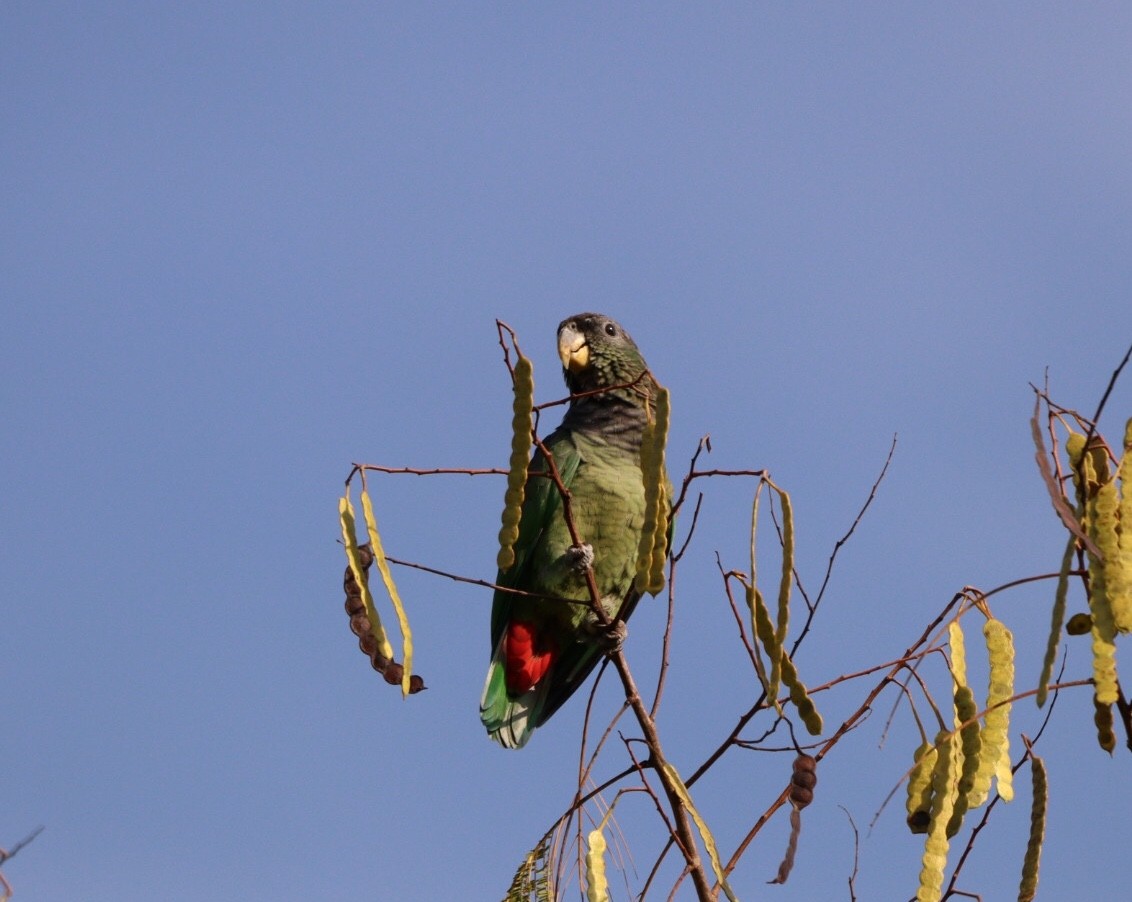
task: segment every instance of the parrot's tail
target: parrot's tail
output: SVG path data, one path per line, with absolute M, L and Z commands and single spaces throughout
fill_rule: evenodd
M 505 633 L 498 644 L 489 668 L 480 703 L 481 719 L 491 738 L 506 748 L 522 748 L 541 721 L 539 713 L 543 710 L 550 680 L 542 680 L 516 697 L 512 697 L 508 692 L 504 656 Z

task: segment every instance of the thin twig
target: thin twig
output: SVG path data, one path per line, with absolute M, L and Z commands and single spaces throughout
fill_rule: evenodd
M 852 871 L 848 878 L 848 885 L 850 902 L 856 902 L 855 883 L 855 879 L 858 873 L 859 859 L 859 831 L 849 810 L 840 804 L 838 806 L 845 814 L 848 820 L 853 833 L 854 841 L 854 845 L 853 864 Z
M 427 468 L 393 467 L 371 464 L 361 464 L 355 463 L 351 474 L 363 470 L 395 475 L 410 475 L 421 476 L 444 475 L 466 475 L 470 476 L 489 475 L 507 475 L 509 470 L 499 468 Z
M 1130 345 L 1123 358 L 1112 374 L 1093 416 L 1091 429 L 1086 435 L 1086 448 L 1093 435 L 1105 407 L 1122 371 L 1132 357 L 1132 345 Z
M 23 838 L 16 843 L 8 850 L 0 848 L 0 866 L 12 858 L 33 841 L 42 833 L 45 827 L 41 824 Z
M 677 562 L 677 558 L 671 558 L 670 563 L 667 598 L 667 613 L 665 629 L 662 641 L 660 664 L 658 670 L 657 684 L 652 704 L 650 708 L 650 715 L 654 720 L 657 715 L 663 694 L 670 660 L 671 640 L 675 609 L 675 583 Z
M 501 585 L 485 580 L 465 576 L 445 571 L 415 562 L 407 561 L 386 555 L 386 560 L 390 563 L 407 568 L 416 569 L 455 581 L 491 589 L 498 592 L 535 599 L 568 604 L 588 606 L 590 602 L 531 592 Z
M 886 476 L 889 467 L 893 459 L 897 444 L 897 436 L 894 434 L 886 458 L 879 474 L 872 485 L 865 501 L 860 508 L 855 518 L 843 536 L 837 540 L 829 557 L 823 579 L 818 591 L 814 606 L 820 603 L 831 578 L 833 567 L 838 554 L 842 548 L 850 539 L 876 497 L 879 488 Z

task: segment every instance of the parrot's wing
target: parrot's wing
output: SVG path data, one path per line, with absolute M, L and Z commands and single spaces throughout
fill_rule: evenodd
M 535 552 L 546 529 L 562 509 L 561 495 L 551 476 L 545 458 L 539 449 L 529 465 L 518 535 L 514 546 L 515 560 L 509 568 L 498 572 L 496 584 L 504 587 L 521 589 L 531 585 L 529 572 Z M 555 441 L 553 434 L 544 444 L 551 453 L 563 485 L 569 489 L 582 460 L 581 454 L 569 439 Z M 492 649 L 496 646 L 510 617 L 511 600 L 515 597 L 508 593 L 496 591 L 493 604 L 491 627 Z

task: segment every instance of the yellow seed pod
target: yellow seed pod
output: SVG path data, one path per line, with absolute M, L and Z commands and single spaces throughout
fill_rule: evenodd
M 794 554 L 794 536 L 792 510 L 789 494 L 772 483 L 768 483 L 779 495 L 782 512 L 782 563 L 778 599 L 777 617 L 774 629 L 774 645 L 780 650 L 780 654 L 772 655 L 768 649 L 770 660 L 770 671 L 769 682 L 776 692 L 782 678 L 781 668 L 789 622 L 789 602 L 793 576 Z M 752 527 L 752 546 L 753 548 L 754 521 Z M 752 553 L 752 570 L 754 566 Z
M 806 687 L 799 679 L 795 665 L 784 649 L 781 654 L 781 665 L 782 681 L 788 690 L 791 701 L 798 711 L 800 718 L 810 734 L 816 736 L 821 734 L 823 727 L 823 721 L 807 691 Z
M 958 832 L 969 806 L 970 794 L 973 789 L 979 766 L 979 757 L 982 743 L 979 723 L 976 716 L 978 712 L 973 693 L 969 686 L 964 685 L 957 688 L 954 697 L 955 719 L 960 730 L 959 737 L 961 763 L 957 786 L 957 795 L 952 814 L 947 827 L 947 836 L 952 837 Z
M 665 583 L 665 577 L 664 573 L 667 560 L 668 546 L 668 512 L 670 508 L 667 488 L 662 481 L 660 488 L 658 506 L 658 519 L 654 534 L 654 538 L 649 575 L 649 586 L 648 591 L 654 595 L 663 590 Z
M 638 547 L 636 571 L 636 587 L 639 592 L 659 593 L 664 588 L 664 565 L 667 549 L 667 517 L 665 513 L 665 449 L 670 417 L 670 403 L 668 390 L 662 387 L 657 390 L 654 408 L 643 430 L 640 452 L 640 464 L 644 489 L 645 507 L 644 520 Z
M 1102 603 L 1091 604 L 1092 623 L 1093 676 L 1098 696 L 1106 705 L 1116 701 L 1118 694 L 1118 688 L 1115 655 L 1115 627 L 1110 608 Z M 1091 591 L 1095 595 L 1095 585 Z
M 499 533 L 500 550 L 497 555 L 497 566 L 500 571 L 504 571 L 510 568 L 514 563 L 515 559 L 514 546 L 518 539 L 519 531 L 517 527 L 512 528 L 506 527 L 502 528 Z
M 723 865 L 714 836 L 695 806 L 686 786 L 673 766 L 665 760 L 661 766 L 667 787 L 672 790 L 684 806 L 695 824 L 708 855 L 718 884 L 730 902 L 737 902 L 737 898 L 730 886 L 723 869 Z
M 932 800 L 932 775 L 938 753 L 934 745 L 925 740 L 916 750 L 914 754 L 915 764 L 908 779 L 906 804 L 907 820 L 910 831 L 914 834 L 922 834 L 927 832 L 930 819 Z
M 1018 898 L 1018 902 L 1033 902 L 1038 885 L 1041 850 L 1044 837 L 1048 799 L 1048 781 L 1044 761 L 1031 753 L 1032 800 L 1030 834 L 1024 858 Z
M 952 620 L 948 627 L 949 633 L 949 643 L 953 680 L 956 686 L 962 686 L 967 684 L 966 671 L 966 660 L 964 635 L 959 620 Z
M 951 817 L 956 794 L 957 744 L 949 731 L 943 730 L 936 736 L 937 757 L 932 774 L 932 804 L 920 875 L 920 884 L 916 895 L 917 902 L 937 902 L 941 899 L 944 874 L 949 845 L 946 829 Z
M 1118 692 L 1114 642 L 1116 631 L 1114 615 L 1109 599 L 1104 562 L 1089 552 L 1089 604 L 1092 621 L 1093 676 L 1098 699 L 1105 705 L 1115 702 Z M 1090 448 L 1078 456 L 1085 487 L 1078 495 L 1084 497 L 1085 524 L 1091 539 L 1096 543 L 1099 537 L 1098 520 L 1108 519 L 1107 502 L 1098 511 L 1098 500 L 1104 492 L 1103 483 L 1107 482 L 1107 459 L 1102 448 Z
M 1067 437 L 1065 444 L 1071 467 L 1074 469 L 1074 481 L 1075 485 L 1079 484 L 1079 476 L 1076 472 L 1084 452 L 1085 446 L 1085 436 L 1075 432 L 1070 432 Z
M 772 704 L 778 713 L 782 713 L 777 697 L 780 686 L 783 652 L 782 646 L 778 644 L 767 606 L 761 592 L 755 586 L 747 587 L 747 601 L 751 614 L 753 632 L 761 643 L 766 654 L 771 663 L 765 678 L 766 682 L 764 686 L 768 703 Z
M 1103 703 L 1094 695 L 1094 721 L 1097 731 L 1099 746 L 1111 755 L 1115 748 L 1116 740 L 1113 728 L 1114 718 L 1111 704 Z
M 1085 456 L 1088 467 L 1087 474 L 1087 487 L 1090 495 L 1095 494 L 1101 486 L 1109 480 L 1109 461 L 1107 450 L 1099 436 L 1094 436 L 1087 447 Z
M 497 558 L 497 564 L 501 572 L 509 569 L 515 562 L 514 545 L 518 538 L 521 509 L 524 498 L 530 450 L 534 391 L 532 362 L 520 354 L 513 370 L 513 403 L 512 442 L 504 510 L 502 516 L 502 527 L 499 534 L 500 549 Z
M 393 650 L 376 609 L 366 570 L 361 564 L 356 534 L 356 517 L 348 492 L 339 500 L 340 522 L 349 565 L 355 580 L 361 591 L 367 619 L 378 650 L 387 660 L 393 658 Z
M 508 477 L 508 487 L 522 490 L 526 477 L 526 466 L 531 440 L 531 420 L 534 396 L 533 365 L 528 358 L 520 356 L 514 368 L 513 389 L 513 426 L 511 467 Z M 520 458 L 520 466 L 515 466 L 515 458 Z
M 788 628 L 790 592 L 793 580 L 794 554 L 794 536 L 792 507 L 789 493 L 778 488 L 782 515 L 782 565 L 779 592 L 776 634 L 779 644 L 785 643 Z
M 1036 700 L 1038 707 L 1044 706 L 1048 693 L 1048 686 L 1050 682 L 1060 640 L 1060 633 L 1065 616 L 1070 571 L 1076 546 L 1076 537 L 1070 535 L 1061 562 L 1051 617 L 1051 627 L 1038 685 Z M 1070 620 L 1070 627 L 1073 622 L 1076 616 Z
M 656 420 L 650 415 L 643 428 L 640 452 L 640 466 L 645 499 L 644 518 L 638 545 L 638 551 L 636 565 L 636 587 L 639 592 L 647 592 L 659 506 L 656 494 L 659 487 L 649 476 L 655 469 L 656 445 Z
M 518 527 L 521 517 L 521 506 L 517 506 L 515 501 L 512 500 L 515 495 L 509 491 L 505 497 L 505 507 L 502 519 L 503 527 Z
M 1013 798 L 1012 775 L 1010 767 L 1008 730 L 1011 704 L 1005 701 L 1013 696 L 1014 672 L 1014 652 L 1012 635 L 1008 628 L 998 620 L 991 619 L 983 626 L 990 665 L 990 674 L 986 705 L 985 725 L 981 735 L 982 745 L 979 756 L 979 765 L 973 788 L 968 795 L 969 808 L 975 808 L 982 804 L 988 796 L 992 777 L 997 777 L 999 795 L 1007 802 Z
M 412 634 L 405 609 L 393 579 L 378 530 L 370 496 L 364 487 L 364 472 L 363 475 L 363 488 L 360 496 L 373 558 L 396 614 L 402 638 L 403 665 L 401 684 L 404 698 L 410 693 L 412 675 L 413 645 Z M 381 644 L 380 625 L 376 625 L 373 630 L 374 638 Z M 373 614 L 376 619 L 376 609 Z
M 1120 632 L 1132 632 L 1132 418 L 1126 425 L 1122 455 L 1117 474 L 1121 487 L 1116 516 L 1119 526 L 1116 546 L 1112 553 L 1106 552 L 1105 570 L 1115 627 Z
M 609 898 L 609 890 L 605 870 L 605 854 L 607 846 L 603 831 L 600 827 L 589 832 L 587 839 L 586 866 L 586 896 L 587 902 L 606 902 Z

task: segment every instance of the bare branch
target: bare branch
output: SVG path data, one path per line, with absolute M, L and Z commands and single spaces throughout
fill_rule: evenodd
M 12 846 L 10 850 L 0 849 L 0 866 L 12 858 L 33 841 L 42 833 L 45 827 L 41 825 L 33 830 L 27 835 Z

